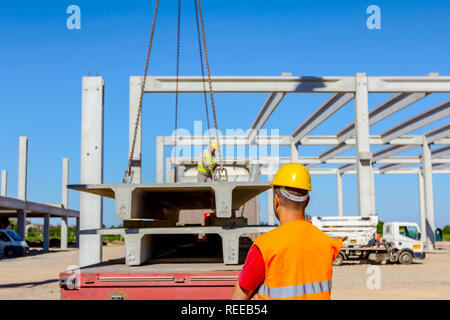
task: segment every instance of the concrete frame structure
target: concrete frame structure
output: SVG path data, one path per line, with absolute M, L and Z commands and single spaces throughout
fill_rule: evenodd
M 307 167 L 340 161 L 337 155 L 356 147 L 356 156 L 345 160 L 342 167 L 335 169 L 311 169 L 312 174 L 335 174 L 339 186 L 342 174 L 357 174 L 359 215 L 367 216 L 375 212 L 374 174 L 385 173 L 423 175 L 423 202 L 421 199 L 421 219 L 428 225 L 430 230 L 434 230 L 432 182 L 432 173 L 450 173 L 447 169 L 448 159 L 432 164 L 433 160 L 427 149 L 430 144 L 450 144 L 450 129 L 444 126 L 425 136 L 404 136 L 406 134 L 450 115 L 449 100 L 377 136 L 370 136 L 369 127 L 432 93 L 450 93 L 450 78 L 432 74 L 420 77 L 369 77 L 363 73 L 342 77 L 296 77 L 286 73 L 281 76 L 257 77 L 212 77 L 213 92 L 226 93 L 270 93 L 247 135 L 242 143 L 233 137 L 232 144 L 252 145 L 264 142 L 274 142 L 272 138 L 258 136 L 259 131 L 267 121 L 272 113 L 288 93 L 331 93 L 331 97 L 288 137 L 280 137 L 276 143 L 291 145 L 291 161 L 304 161 L 298 154 L 298 145 L 332 145 L 330 149 L 311 160 Z M 101 77 L 83 77 L 81 184 L 101 184 L 103 165 L 103 107 L 104 83 Z M 86 265 L 101 262 L 101 229 L 102 215 L 101 198 L 94 195 L 82 194 L 82 198 L 89 197 L 96 204 L 89 208 L 81 203 L 88 203 L 80 198 L 81 224 L 86 245 L 80 246 L 80 265 Z M 146 79 L 145 93 L 197 93 L 204 92 L 204 78 L 197 76 L 174 77 L 170 76 L 153 76 Z M 356 121 L 333 136 L 320 137 L 308 136 L 310 132 L 353 99 L 355 100 L 354 114 Z M 417 147 L 423 146 L 422 169 L 389 167 L 382 169 L 373 167 L 374 163 L 400 164 L 386 157 Z M 143 76 L 131 76 L 129 84 L 129 139 L 131 148 L 139 102 L 139 92 Z M 132 164 L 132 184 L 142 184 L 142 121 L 137 131 L 137 137 Z M 157 137 L 156 168 L 156 183 L 164 183 L 164 164 L 168 165 L 171 161 L 164 158 L 164 146 L 173 144 L 173 137 Z M 369 111 L 369 95 L 373 93 L 394 93 L 395 95 L 377 107 Z M 261 170 L 261 174 L 272 175 L 276 169 L 273 165 L 280 163 L 271 159 L 268 168 Z M 381 152 L 372 154 L 370 145 L 391 145 Z M 176 144 L 193 143 L 195 139 L 186 139 L 178 136 Z M 426 237 L 428 248 L 434 244 L 434 235 L 429 232 Z M 178 176 L 179 172 L 167 168 L 167 179 Z M 419 158 L 403 157 L 402 164 L 408 165 Z M 220 137 L 221 145 L 227 144 L 227 137 Z M 98 156 L 89 158 L 89 151 L 94 151 Z M 207 144 L 201 139 L 197 144 Z M 258 167 L 259 163 L 249 163 Z
M 7 171 L 2 169 L 0 205 L 0 217 L 17 217 L 17 228 L 19 236 L 25 240 L 26 221 L 27 217 L 32 218 L 44 218 L 43 246 L 44 252 L 49 252 L 50 230 L 50 217 L 61 217 L 61 249 L 67 249 L 67 224 L 68 218 L 74 218 L 79 219 L 79 212 L 77 211 L 68 209 L 68 197 L 67 188 L 69 173 L 69 162 L 68 158 L 63 158 L 63 175 L 62 188 L 63 190 L 62 203 L 57 205 L 51 204 L 45 204 L 33 202 L 27 200 L 27 178 L 28 156 L 28 138 L 22 135 L 19 140 L 19 155 L 18 178 L 18 186 L 17 199 L 9 197 L 7 197 Z
M 359 73 L 354 76 L 342 77 L 294 77 L 289 74 L 284 74 L 279 77 L 212 77 L 214 92 L 239 93 L 270 93 L 252 125 L 245 144 L 250 145 L 258 141 L 258 132 L 267 121 L 272 113 L 288 93 L 329 93 L 334 94 L 323 104 L 294 131 L 288 143 L 295 147 L 296 153 L 291 156 L 294 162 L 298 145 L 311 145 L 313 140 L 334 146 L 318 156 L 317 162 L 308 164 L 309 168 L 335 160 L 339 154 L 356 147 L 356 156 L 353 163 L 344 163 L 341 168 L 317 171 L 323 174 L 335 174 L 354 173 L 356 167 L 358 186 L 359 215 L 366 216 L 375 212 L 374 173 L 413 173 L 418 174 L 417 169 L 395 170 L 411 164 L 407 162 L 390 164 L 379 169 L 373 167 L 373 163 L 381 163 L 386 157 L 421 146 L 427 152 L 424 141 L 428 144 L 450 144 L 450 128 L 447 124 L 425 135 L 410 137 L 403 135 L 450 116 L 450 100 L 445 101 L 398 125 L 384 132 L 379 136 L 372 137 L 369 133 L 370 126 L 407 107 L 433 93 L 450 93 L 450 77 L 444 77 L 434 73 L 420 77 L 368 77 L 363 73 Z M 352 99 L 355 99 L 355 121 L 333 136 L 325 143 L 325 139 L 307 135 L 314 129 Z M 432 157 L 422 156 L 423 165 L 421 171 L 426 181 L 424 185 L 426 219 L 429 231 L 426 236 L 427 248 L 433 247 L 434 239 L 434 221 L 431 166 Z M 171 93 L 176 91 L 176 77 L 155 77 L 147 77 L 145 93 Z M 200 93 L 204 90 L 202 77 L 187 76 L 178 78 L 178 92 Z M 162 137 L 157 137 L 157 182 L 162 183 L 164 175 L 164 164 L 163 151 L 165 145 L 171 145 Z M 369 97 L 370 93 L 395 93 L 391 98 L 369 111 Z M 371 144 L 387 144 L 392 145 L 373 154 L 370 149 Z M 436 173 L 447 173 L 447 159 L 442 163 L 437 162 L 434 166 L 444 170 Z M 130 82 L 139 83 L 143 77 L 131 77 Z M 227 137 L 221 137 L 221 145 L 226 144 Z M 184 143 L 181 136 L 177 144 Z M 130 103 L 130 109 L 136 107 Z

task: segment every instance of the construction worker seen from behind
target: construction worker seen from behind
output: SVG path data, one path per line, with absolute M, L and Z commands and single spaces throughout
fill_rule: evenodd
M 216 165 L 217 160 L 215 155 L 215 151 L 219 148 L 217 142 L 211 142 L 209 149 L 203 150 L 197 166 L 197 181 L 200 183 L 213 181 L 213 174 L 217 164 Z
M 339 253 L 342 246 L 342 239 L 333 239 L 314 226 L 310 221 L 305 220 L 305 209 L 310 201 L 311 179 L 307 168 L 297 163 L 289 163 L 280 167 L 271 184 L 273 188 L 273 204 L 275 215 L 280 222 L 280 226 L 258 237 L 250 249 L 232 295 L 233 300 L 259 299 L 330 300 L 331 291 L 333 262 Z

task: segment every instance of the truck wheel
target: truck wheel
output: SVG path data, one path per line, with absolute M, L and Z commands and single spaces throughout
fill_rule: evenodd
M 342 253 L 339 253 L 339 254 L 336 258 L 333 263 L 334 266 L 338 266 L 342 265 L 344 260 L 344 255 L 343 257 Z
M 405 251 L 401 253 L 398 260 L 401 264 L 411 264 L 413 261 L 413 256 L 410 252 L 406 251 Z

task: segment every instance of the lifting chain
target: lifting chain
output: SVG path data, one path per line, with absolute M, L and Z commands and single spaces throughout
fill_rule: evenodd
M 147 76 L 150 57 L 153 39 L 156 22 L 159 0 L 156 0 L 151 31 L 149 43 L 146 60 L 145 67 L 144 76 L 141 82 L 140 98 L 138 110 L 135 125 L 134 132 L 128 165 L 128 169 L 124 172 L 123 183 L 131 183 L 133 177 L 133 173 L 131 169 L 133 161 L 137 137 L 139 126 L 142 116 L 142 110 L 143 98 Z
M 227 169 L 223 167 L 223 159 L 220 147 L 218 132 L 217 118 L 216 114 L 214 98 L 210 68 L 208 54 L 206 40 L 205 28 L 204 25 L 201 4 L 201 0 L 197 0 L 198 2 L 198 8 L 201 26 L 202 35 L 204 51 L 205 55 L 205 61 L 207 69 L 209 88 L 210 98 L 211 102 L 211 106 L 213 113 L 214 122 L 216 137 L 217 142 L 220 162 L 219 176 L 220 175 L 226 178 L 225 183 L 228 179 Z
M 177 32 L 177 41 L 176 64 L 176 84 L 175 107 L 175 114 L 174 137 L 175 138 L 174 145 L 174 164 L 176 167 L 177 161 L 177 140 L 178 118 L 178 113 L 179 91 L 179 77 L 180 55 L 180 48 L 181 14 L 181 0 L 178 0 L 178 9 Z

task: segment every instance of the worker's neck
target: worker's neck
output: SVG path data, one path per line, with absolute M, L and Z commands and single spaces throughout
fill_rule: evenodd
M 281 225 L 288 222 L 296 220 L 305 220 L 304 214 L 304 210 L 300 211 L 296 210 L 292 210 L 280 209 L 280 212 L 278 212 L 278 217 Z

